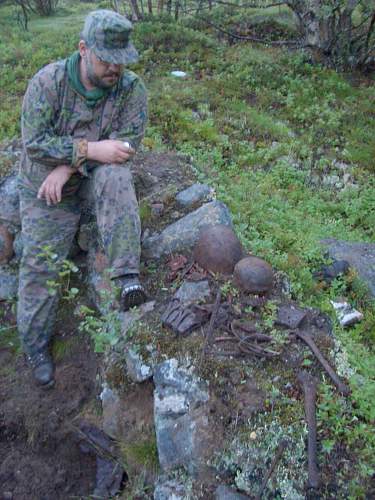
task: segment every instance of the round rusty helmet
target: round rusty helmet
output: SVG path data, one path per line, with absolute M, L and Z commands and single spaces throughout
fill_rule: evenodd
M 13 248 L 13 243 L 14 237 L 9 231 L 6 226 L 0 224 L 0 264 L 4 264 L 8 263 L 11 259 L 14 253 Z
M 242 259 L 237 263 L 234 269 L 234 280 L 237 286 L 246 292 L 257 294 L 265 293 L 271 289 L 273 285 L 274 275 L 271 266 L 264 260 L 254 256 L 250 256 Z
M 194 248 L 194 260 L 203 268 L 210 271 L 225 274 L 232 274 L 235 264 L 242 258 L 242 248 L 239 240 L 232 228 L 221 224 L 208 226 L 202 229 L 200 233 L 199 238 Z

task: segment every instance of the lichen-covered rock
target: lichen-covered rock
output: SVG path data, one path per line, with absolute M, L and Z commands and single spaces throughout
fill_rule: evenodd
M 145 362 L 142 356 L 135 348 L 130 347 L 125 350 L 125 357 L 126 367 L 127 373 L 131 380 L 135 382 L 143 382 L 148 379 L 152 377 L 153 373 L 153 369 L 149 364 Z
M 186 500 L 186 490 L 184 485 L 180 483 L 176 480 L 168 480 L 164 481 L 160 481 L 156 486 L 154 492 L 154 500 Z
M 17 296 L 18 288 L 18 274 L 15 269 L 9 266 L 5 265 L 0 267 L 0 300 L 9 300 L 13 299 Z
M 157 259 L 164 255 L 172 253 L 183 253 L 188 250 L 192 249 L 198 239 L 200 231 L 203 227 L 218 224 L 222 224 L 226 226 L 232 226 L 232 220 L 228 208 L 222 202 L 214 201 L 203 205 L 198 209 L 165 228 L 160 234 L 148 237 L 143 241 L 142 248 L 143 257 L 147 259 Z
M 177 203 L 182 207 L 186 208 L 191 207 L 200 202 L 202 202 L 208 199 L 212 196 L 213 190 L 211 187 L 205 184 L 196 183 L 177 194 L 176 199 Z
M 121 421 L 122 410 L 122 406 L 120 398 L 117 392 L 110 388 L 105 384 L 101 393 L 100 398 L 102 402 L 102 414 L 103 420 L 102 427 L 104 432 L 110 436 L 115 439 L 119 437 Z
M 326 246 L 330 257 L 337 260 L 345 260 L 357 271 L 360 278 L 367 284 L 372 295 L 375 296 L 375 243 L 357 242 L 351 242 L 342 240 L 330 239 L 326 239 L 321 241 L 322 244 Z
M 185 281 L 177 291 L 173 296 L 181 301 L 180 302 L 186 305 L 203 302 L 210 297 L 210 289 L 209 284 L 207 280 L 202 281 L 194 282 Z
M 200 474 L 205 468 L 207 456 L 211 449 L 211 436 L 208 418 L 208 405 L 209 397 L 207 384 L 193 373 L 193 368 L 181 367 L 176 359 L 170 359 L 158 365 L 154 371 L 154 381 L 155 385 L 154 398 L 154 418 L 159 460 L 162 470 L 167 471 L 177 467 L 183 467 L 192 475 Z
M 236 490 L 225 485 L 220 485 L 216 490 L 214 499 L 217 500 L 249 500 L 250 497 L 247 496 L 237 492 Z
M 226 274 L 231 274 L 236 264 L 242 258 L 242 249 L 240 241 L 232 228 L 222 224 L 218 224 L 204 228 L 200 231 L 199 238 L 194 249 L 194 258 L 200 266 L 209 271 Z

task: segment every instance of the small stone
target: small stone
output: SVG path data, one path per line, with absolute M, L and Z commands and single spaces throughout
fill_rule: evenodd
M 254 431 L 250 433 L 250 439 L 255 440 L 257 439 L 257 436 L 256 431 L 255 433 Z
M 190 207 L 211 197 L 213 192 L 213 190 L 209 185 L 196 183 L 191 186 L 178 194 L 176 197 L 176 200 L 181 207 Z
M 234 268 L 234 278 L 235 282 L 240 288 L 246 292 L 256 294 L 264 293 L 270 290 L 273 286 L 274 276 L 271 266 L 264 260 L 253 256 L 249 256 L 239 261 Z
M 153 203 L 151 206 L 151 215 L 154 217 L 162 217 L 164 213 L 165 208 L 163 203 Z
M 236 264 L 242 258 L 242 248 L 239 240 L 233 229 L 221 224 L 210 226 L 201 230 L 198 240 L 194 248 L 194 258 L 199 265 L 205 269 L 213 272 L 225 274 L 231 274 Z
M 204 281 L 193 282 L 185 281 L 177 291 L 173 296 L 181 301 L 180 302 L 186 305 L 203 302 L 210 297 L 210 289 L 208 281 L 204 279 Z
M 178 78 L 185 78 L 187 75 L 187 73 L 183 71 L 177 70 L 173 70 L 175 71 L 171 71 L 171 75 Z
M 363 318 L 363 314 L 355 309 L 348 303 L 343 300 L 341 301 L 330 301 L 332 305 L 336 312 L 339 322 L 341 326 L 346 327 L 350 326 L 362 320 Z

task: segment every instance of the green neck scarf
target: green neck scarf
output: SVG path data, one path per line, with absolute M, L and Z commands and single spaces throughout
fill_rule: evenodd
M 68 76 L 69 82 L 72 88 L 82 96 L 85 100 L 88 107 L 91 108 L 95 107 L 98 102 L 105 96 L 107 95 L 110 89 L 106 89 L 96 88 L 92 90 L 87 90 L 83 85 L 80 79 L 79 72 L 79 67 L 80 55 L 78 51 L 75 51 L 67 60 L 67 66 Z

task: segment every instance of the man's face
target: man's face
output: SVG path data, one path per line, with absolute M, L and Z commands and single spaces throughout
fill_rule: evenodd
M 123 71 L 124 67 L 123 65 L 119 64 L 108 63 L 99 59 L 92 50 L 86 48 L 85 53 L 82 58 L 86 67 L 87 76 L 92 85 L 99 88 L 109 88 L 116 85 Z

